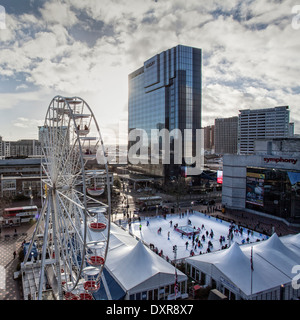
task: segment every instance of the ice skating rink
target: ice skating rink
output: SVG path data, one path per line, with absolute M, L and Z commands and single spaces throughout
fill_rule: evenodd
M 228 247 L 234 242 L 240 244 L 247 243 L 247 237 L 249 242 L 250 243 L 259 240 L 263 240 L 268 238 L 268 236 L 250 231 L 248 235 L 248 229 L 244 228 L 242 233 L 235 231 L 232 232 L 233 236 L 231 240 L 227 237 L 229 233 L 230 223 L 204 214 L 199 212 L 194 211 L 193 213 L 185 214 L 183 217 L 178 214 L 167 215 L 165 219 L 163 216 L 153 217 L 142 217 L 140 221 L 131 222 L 131 226 L 126 226 L 127 230 L 137 237 L 141 239 L 148 244 L 153 244 L 158 250 L 158 252 L 163 251 L 162 254 L 172 260 L 174 260 L 173 246 L 177 245 L 177 259 L 185 258 L 190 256 L 192 249 L 195 255 L 207 253 L 208 241 L 212 243 L 210 250 L 212 252 L 220 249 L 227 244 Z M 193 237 L 191 236 L 182 235 L 178 232 L 174 230 L 174 225 L 178 224 L 178 227 L 188 225 L 188 220 L 191 222 L 189 226 L 195 230 L 200 229 L 199 237 L 202 247 L 198 247 L 195 240 L 193 247 Z M 220 236 L 224 236 L 225 240 L 222 244 L 219 242 Z M 211 229 L 213 232 L 213 238 L 210 237 Z M 235 224 L 235 230 L 238 230 L 238 226 Z M 157 232 L 159 228 L 161 228 L 161 233 Z M 205 240 L 201 239 L 204 234 Z M 203 224 L 205 228 L 201 228 Z M 206 231 L 208 231 L 208 235 L 207 237 Z M 198 237 L 195 234 L 195 239 Z M 186 246 L 186 241 L 189 244 Z

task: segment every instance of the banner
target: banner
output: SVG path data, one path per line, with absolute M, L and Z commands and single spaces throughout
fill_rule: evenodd
M 246 202 L 252 204 L 262 206 L 264 206 L 264 183 L 265 175 L 263 174 L 257 173 L 247 172 L 246 183 Z

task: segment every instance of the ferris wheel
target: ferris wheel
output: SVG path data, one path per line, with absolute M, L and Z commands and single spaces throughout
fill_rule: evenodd
M 93 293 L 100 289 L 100 283 L 104 284 L 108 298 L 110 297 L 103 272 L 108 250 L 110 230 L 111 203 L 110 198 L 110 180 L 104 147 L 98 124 L 91 109 L 85 101 L 78 97 L 69 98 L 56 95 L 52 100 L 48 108 L 45 119 L 44 126 L 40 128 L 40 137 L 43 151 L 42 162 L 42 168 L 43 206 L 27 252 L 24 261 L 25 265 L 31 259 L 30 254 L 34 245 L 38 253 L 37 259 L 40 264 L 40 276 L 37 299 L 42 300 L 42 293 L 49 284 L 59 300 L 86 300 L 93 299 Z

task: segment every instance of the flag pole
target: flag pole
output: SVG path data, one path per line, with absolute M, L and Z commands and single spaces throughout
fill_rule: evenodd
M 178 287 L 177 271 L 176 267 L 177 251 L 177 245 L 174 245 L 173 248 L 174 255 L 175 265 L 175 281 L 174 285 L 175 301 L 176 299 Z
M 251 266 L 251 293 L 250 297 L 252 298 L 250 298 L 252 301 L 253 286 L 253 269 L 254 271 L 253 264 L 253 246 L 251 246 L 251 256 L 250 260 Z

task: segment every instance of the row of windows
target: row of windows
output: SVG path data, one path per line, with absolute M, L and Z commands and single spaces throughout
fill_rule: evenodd
M 141 292 L 130 295 L 129 299 L 132 300 L 167 300 L 167 298 L 169 294 L 173 294 L 175 293 L 174 288 L 174 284 L 171 285 L 163 286 L 155 289 Z M 178 291 L 183 292 L 186 290 L 184 288 L 185 284 L 181 282 L 177 284 L 179 285 Z

